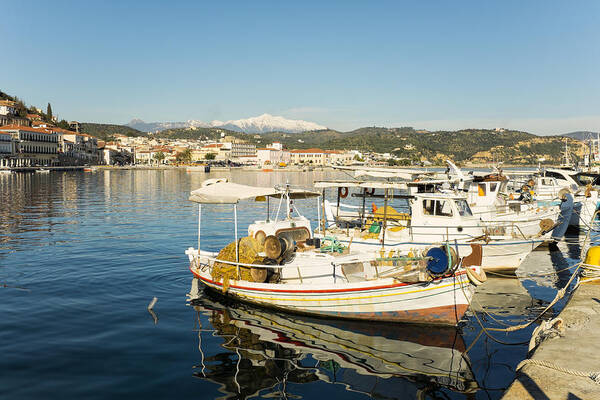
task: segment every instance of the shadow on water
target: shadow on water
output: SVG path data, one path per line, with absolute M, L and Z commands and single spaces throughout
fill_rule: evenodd
M 333 385 L 341 385 L 345 390 L 383 399 L 428 398 L 446 398 L 447 391 L 465 394 L 476 392 L 477 387 L 465 349 L 465 344 L 459 331 L 451 327 L 427 327 L 426 334 L 417 326 L 319 319 L 274 312 L 231 301 L 207 292 L 200 292 L 200 296 L 191 302 L 198 315 L 199 324 L 202 315 L 208 318 L 208 322 L 213 329 L 199 330 L 199 348 L 202 353 L 200 364 L 195 366 L 195 376 L 218 384 L 226 398 L 245 398 L 257 395 L 263 397 L 300 398 L 302 391 L 288 384 L 300 384 L 320 381 Z M 222 338 L 221 349 L 201 345 L 203 336 L 208 334 Z

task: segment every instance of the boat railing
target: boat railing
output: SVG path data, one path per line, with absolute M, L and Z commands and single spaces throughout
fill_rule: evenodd
M 338 277 L 343 279 L 343 275 L 338 274 L 345 265 L 373 261 L 378 261 L 374 266 L 375 278 L 379 279 L 383 277 L 390 277 L 399 272 L 404 270 L 404 264 L 400 265 L 387 265 L 386 271 L 380 271 L 378 262 L 391 262 L 398 261 L 411 262 L 415 263 L 424 260 L 430 260 L 432 257 L 367 257 L 360 257 L 355 256 L 345 259 L 327 260 L 331 269 L 332 278 L 335 284 Z M 216 263 L 222 263 L 238 268 L 237 274 L 240 274 L 239 267 L 245 267 L 263 269 L 276 269 L 281 270 L 285 269 L 294 270 L 298 273 L 298 278 L 301 282 L 308 277 L 302 275 L 302 268 L 297 265 L 289 265 L 255 264 L 243 263 L 232 261 L 222 260 L 217 258 L 204 255 L 200 255 L 195 260 L 196 267 L 203 268 L 213 268 Z M 212 263 L 212 265 L 205 262 L 201 262 L 200 257 Z M 324 263 L 323 268 L 324 273 L 328 266 Z M 383 276 L 381 274 L 385 272 Z
M 220 263 L 239 267 L 262 268 L 283 270 L 284 269 L 298 269 L 298 266 L 294 265 L 264 264 L 256 264 L 244 263 L 219 259 L 215 257 L 206 256 L 201 254 L 197 259 L 198 263 L 202 265 L 211 266 L 210 264 L 200 262 L 200 259 L 215 263 Z M 319 255 L 326 261 L 330 261 L 331 264 L 335 264 L 339 266 L 361 262 L 365 262 L 373 259 L 372 257 L 364 256 L 366 257 L 361 257 L 354 255 L 350 258 L 344 259 L 338 259 L 334 262 L 328 258 L 326 252 Z
M 492 236 L 503 236 L 513 234 L 527 240 L 528 238 L 519 226 L 519 223 L 537 222 L 537 218 L 520 221 L 483 221 L 479 224 L 471 225 L 466 225 L 462 224 L 454 226 L 442 225 L 415 225 L 411 223 L 405 225 L 392 223 L 388 222 L 387 228 L 402 227 L 409 229 L 411 236 L 415 234 L 422 236 L 440 236 L 439 230 L 445 230 L 445 238 L 442 240 L 448 240 L 453 239 L 459 236 L 466 239 L 475 239 L 482 235 L 476 235 L 463 231 L 466 229 L 474 229 L 479 228 L 484 231 L 492 229 L 504 229 L 504 234 L 500 233 Z M 346 232 L 346 236 L 350 236 L 350 229 L 357 228 L 368 228 L 368 226 L 362 225 L 351 228 L 348 222 L 346 227 L 335 226 L 327 228 L 326 231 L 335 232 L 335 228 Z M 338 223 L 344 221 L 324 219 L 325 223 Z M 463 230 L 459 232 L 451 232 L 452 229 L 459 229 Z M 436 229 L 439 232 L 431 232 Z M 413 232 L 418 229 L 418 232 Z

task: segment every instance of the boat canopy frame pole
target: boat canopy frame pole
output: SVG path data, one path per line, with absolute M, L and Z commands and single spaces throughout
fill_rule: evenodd
M 337 228 L 338 226 L 339 219 L 340 203 L 340 197 L 341 187 L 338 187 L 337 192 L 337 204 L 336 215 L 335 222 Z
M 279 219 L 279 215 L 281 208 L 283 200 L 283 194 L 280 198 L 278 205 L 277 213 L 276 214 L 275 221 L 276 223 Z
M 366 209 L 365 211 L 366 205 L 366 188 L 363 188 L 362 199 L 362 214 L 360 219 L 361 221 L 360 229 L 362 230 L 363 228 L 363 226 L 366 222 L 366 214 L 365 216 Z
M 384 201 L 384 214 L 382 227 L 383 231 L 382 238 L 382 249 L 385 249 L 385 237 L 387 226 L 387 215 L 388 195 L 388 190 L 390 190 L 386 188 L 385 190 Z
M 266 196 L 267 208 L 267 216 L 266 221 L 267 223 L 270 222 L 270 196 Z
M 318 213 L 317 220 L 319 228 L 319 233 L 322 233 L 321 229 L 321 225 L 320 223 L 321 219 L 321 215 L 320 198 L 322 196 L 317 196 L 317 211 Z M 312 235 L 312 232 L 311 233 Z
M 201 203 L 198 203 L 198 242 L 197 247 L 198 255 L 200 255 L 200 250 L 201 232 Z
M 237 209 L 237 204 L 234 204 L 234 227 L 235 233 L 234 231 L 235 243 L 236 262 L 237 274 L 239 280 L 240 278 L 239 255 L 238 236 L 238 230 Z
M 325 235 L 327 226 L 326 223 L 326 219 L 325 200 L 325 188 L 323 188 L 322 193 L 321 204 L 323 213 L 322 214 L 322 234 Z

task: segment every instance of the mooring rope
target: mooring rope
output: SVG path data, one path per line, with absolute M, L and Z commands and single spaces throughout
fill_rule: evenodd
M 559 371 L 568 374 L 576 376 L 589 378 L 593 380 L 596 384 L 600 384 L 600 371 L 583 371 L 567 368 L 561 366 L 547 361 L 534 359 L 525 359 L 518 364 L 516 368 L 516 372 L 526 365 L 534 365 L 541 366 Z

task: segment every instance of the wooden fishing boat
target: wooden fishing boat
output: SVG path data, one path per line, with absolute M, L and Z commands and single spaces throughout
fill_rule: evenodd
M 205 182 L 201 188 L 192 192 L 190 200 L 198 203 L 201 216 L 201 204 L 233 204 L 235 241 L 218 253 L 200 250 L 200 233 L 198 249 L 189 248 L 185 251 L 189 258 L 191 272 L 205 287 L 245 302 L 297 313 L 341 318 L 455 325 L 467 310 L 474 288 L 468 276 L 483 276 L 479 265 L 471 265 L 467 272 L 451 246 L 433 246 L 418 252 L 401 252 L 383 247 L 378 255 L 342 244 L 334 237 L 314 237 L 309 220 L 300 215 L 292 215 L 293 200 L 319 197 L 319 193 L 286 187 L 260 188 L 213 180 Z M 237 203 L 245 199 L 267 200 L 267 219 L 251 224 L 248 228 L 248 237 L 237 240 Z M 280 199 L 275 218 L 270 217 L 269 198 Z M 253 247 L 263 239 L 265 248 L 253 252 Z M 226 260 L 227 249 L 235 256 Z M 286 209 L 285 216 L 279 219 L 279 212 Z M 199 234 L 202 221 L 199 217 Z

